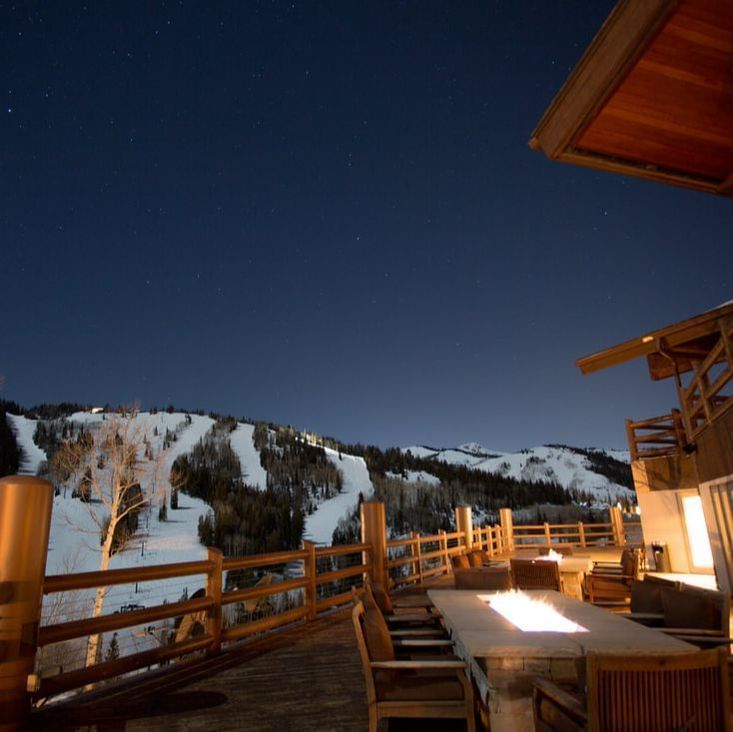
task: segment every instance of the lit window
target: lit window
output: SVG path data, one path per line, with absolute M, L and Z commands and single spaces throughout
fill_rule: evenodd
M 702 507 L 701 497 L 697 495 L 690 495 L 682 498 L 682 502 L 688 539 L 693 567 L 699 568 L 713 568 L 713 560 L 707 528 Z

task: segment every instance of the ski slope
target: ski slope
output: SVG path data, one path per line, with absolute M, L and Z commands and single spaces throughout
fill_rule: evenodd
M 255 448 L 253 436 L 254 425 L 243 423 L 239 423 L 236 428 L 229 436 L 231 446 L 239 458 L 242 470 L 242 478 L 245 484 L 263 490 L 267 488 L 267 473 L 261 464 L 259 451 Z
M 306 517 L 305 524 L 304 537 L 318 544 L 331 545 L 333 531 L 341 518 L 349 515 L 358 506 L 359 492 L 367 499 L 373 492 L 373 487 L 366 464 L 363 458 L 342 453 L 340 458 L 337 451 L 324 447 L 327 456 L 340 471 L 343 477 L 343 488 L 342 492 L 330 499 L 324 500 L 312 514 Z
M 19 474 L 24 475 L 35 475 L 41 462 L 46 460 L 46 453 L 36 445 L 33 440 L 33 436 L 36 426 L 36 420 L 29 419 L 20 415 L 13 415 L 8 413 L 6 416 L 11 429 L 15 435 L 17 443 L 21 450 L 21 459 L 19 467 Z

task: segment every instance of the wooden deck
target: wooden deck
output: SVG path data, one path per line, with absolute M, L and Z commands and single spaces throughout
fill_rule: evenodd
M 78 701 L 70 701 L 40 709 L 33 717 L 33 730 L 120 732 L 147 732 L 156 730 L 216 732 L 220 730 L 277 731 L 364 731 L 368 728 L 366 694 L 349 608 L 334 613 L 313 623 L 302 624 L 235 647 L 216 658 L 172 666 L 92 693 Z M 390 723 L 389 730 L 465 730 L 462 725 L 436 722 L 435 726 L 408 720 Z

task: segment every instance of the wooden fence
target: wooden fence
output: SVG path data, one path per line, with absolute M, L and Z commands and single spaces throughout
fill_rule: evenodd
M 35 701 L 157 665 L 165 664 L 196 652 L 216 655 L 223 644 L 259 634 L 299 621 L 314 621 L 318 614 L 351 601 L 351 585 L 362 585 L 364 575 L 372 572 L 374 548 L 368 543 L 318 548 L 306 540 L 302 549 L 254 556 L 223 558 L 219 550 L 209 549 L 205 560 L 163 565 L 81 573 L 46 577 L 43 587 L 45 611 L 55 598 L 85 591 L 87 597 L 99 587 L 112 588 L 123 585 L 158 587 L 157 602 L 150 606 L 134 605 L 96 617 L 73 617 L 61 613 L 41 625 L 37 640 L 41 660 L 48 648 L 56 647 L 59 664 L 42 664 L 46 670 L 36 682 L 32 695 Z M 582 546 L 621 544 L 635 537 L 633 528 L 625 529 L 617 509 L 612 509 L 612 523 L 592 523 L 520 525 L 497 525 L 471 529 L 470 542 L 464 530 L 423 536 L 417 535 L 386 541 L 386 569 L 395 586 L 419 583 L 452 571 L 451 558 L 466 551 L 469 545 L 483 549 L 491 556 L 506 557 L 515 549 L 563 544 Z M 142 636 L 142 650 L 124 647 L 118 655 L 98 655 L 95 663 L 86 665 L 86 646 L 88 637 L 121 632 L 125 637 Z M 186 585 L 184 596 L 172 603 L 170 587 L 154 584 L 174 580 Z M 151 628 L 164 628 L 166 632 L 150 638 Z M 77 652 L 76 661 L 68 650 L 73 646 Z M 199 588 L 190 596 L 188 586 Z
M 319 613 L 350 600 L 350 585 L 361 585 L 363 574 L 371 571 L 371 546 L 362 544 L 318 548 L 309 542 L 300 550 L 224 559 L 218 550 L 209 549 L 206 560 L 145 567 L 135 567 L 46 577 L 42 590 L 46 597 L 121 585 L 137 585 L 163 580 L 186 578 L 202 586 L 191 598 L 173 602 L 164 599 L 151 607 L 136 607 L 132 610 L 44 624 L 40 627 L 37 644 L 42 653 L 52 645 L 76 642 L 77 653 L 75 668 L 65 670 L 73 656 L 62 647 L 59 656 L 67 662 L 54 666 L 57 673 L 38 679 L 32 696 L 37 700 L 180 658 L 197 651 L 215 655 L 224 643 L 261 633 L 304 619 L 313 621 Z M 168 638 L 155 647 L 86 665 L 82 661 L 87 637 L 140 628 L 163 621 L 175 621 Z M 240 614 L 241 622 L 224 622 L 225 608 L 235 603 L 251 610 Z M 236 572 L 251 585 L 226 589 L 226 578 Z M 190 626 L 198 625 L 197 630 L 187 637 L 176 638 L 175 631 L 188 618 Z M 258 583 L 268 570 L 284 568 L 281 581 Z M 278 596 L 280 611 L 267 601 Z M 257 613 L 259 607 L 268 609 Z

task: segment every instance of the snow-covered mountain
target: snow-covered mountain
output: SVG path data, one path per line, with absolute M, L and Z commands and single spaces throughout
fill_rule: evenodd
M 464 466 L 476 470 L 499 474 L 525 481 L 553 481 L 568 489 L 590 494 L 598 501 L 607 504 L 633 497 L 633 491 L 615 482 L 598 470 L 586 453 L 592 452 L 622 463 L 629 463 L 629 452 L 620 450 L 580 450 L 564 446 L 541 446 L 510 453 L 487 449 L 478 443 L 472 442 L 453 448 L 436 448 L 425 446 L 415 446 L 403 449 L 416 457 Z

